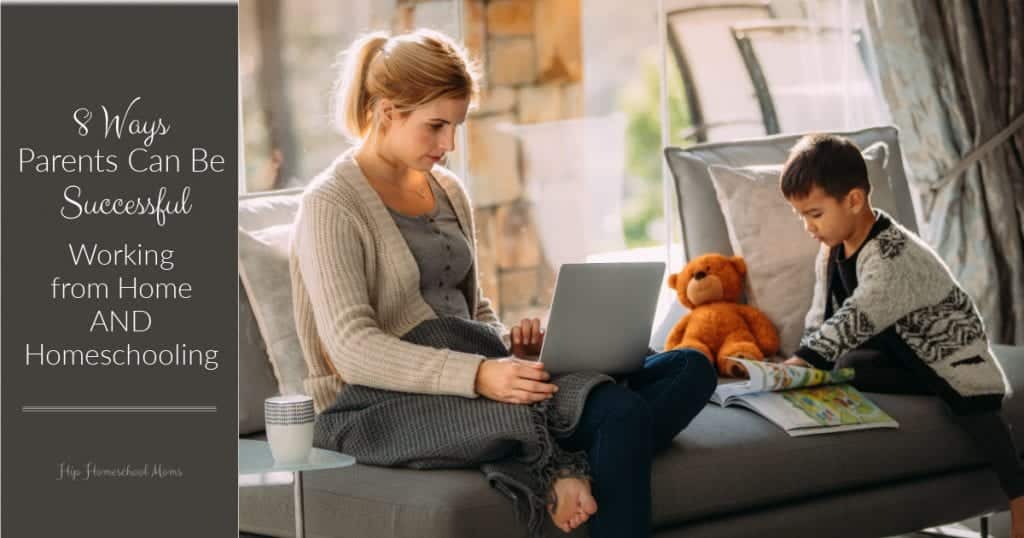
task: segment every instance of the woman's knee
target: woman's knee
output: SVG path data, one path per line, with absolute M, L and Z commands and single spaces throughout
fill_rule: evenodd
M 673 350 L 658 355 L 658 361 L 673 365 L 673 369 L 678 376 L 684 376 L 693 382 L 695 390 L 706 392 L 709 397 L 717 385 L 718 374 L 711 362 L 701 353 L 695 350 L 682 348 Z
M 717 385 L 718 379 L 718 374 L 711 362 L 704 357 L 700 352 L 690 351 L 683 357 L 686 362 L 686 371 L 697 380 L 701 387 L 706 389 L 709 396 L 713 392 Z
M 591 411 L 599 412 L 601 428 L 612 427 L 623 429 L 650 429 L 653 419 L 651 410 L 648 404 L 640 395 L 622 385 L 615 383 L 605 383 L 595 388 L 587 402 L 587 407 L 592 407 Z

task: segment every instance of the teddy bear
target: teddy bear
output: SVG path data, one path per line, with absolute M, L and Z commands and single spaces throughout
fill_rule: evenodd
M 668 286 L 675 290 L 681 303 L 691 310 L 674 327 L 667 338 L 665 349 L 686 348 L 696 349 L 706 355 L 722 376 L 742 376 L 742 367 L 726 359 L 731 356 L 755 360 L 762 360 L 779 352 L 779 339 L 777 330 L 764 313 L 754 307 L 739 303 L 747 270 L 745 261 L 739 256 L 728 257 L 718 254 L 708 254 L 692 259 L 681 272 L 669 275 Z

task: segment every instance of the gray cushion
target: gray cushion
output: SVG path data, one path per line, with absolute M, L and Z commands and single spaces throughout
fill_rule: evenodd
M 665 149 L 665 155 L 674 178 L 680 211 L 686 259 L 713 252 L 732 255 L 724 218 L 718 204 L 714 187 L 707 168 L 710 164 L 721 164 L 735 167 L 784 163 L 791 147 L 803 135 L 793 134 L 730 142 L 700 144 L 684 148 L 670 147 Z M 885 126 L 856 131 L 835 133 L 849 138 L 863 149 L 878 141 L 886 142 L 889 157 L 885 167 L 889 181 L 872 181 L 874 191 L 871 198 L 877 206 L 893 215 L 897 220 L 916 233 L 917 225 L 904 171 L 897 127 Z
M 666 451 L 657 456 L 652 474 L 654 525 L 667 526 L 870 487 L 885 486 L 892 482 L 980 468 L 986 464 L 968 436 L 953 423 L 938 398 L 872 394 L 872 398 L 901 424 L 899 430 L 873 430 L 794 438 L 747 410 L 709 405 Z M 491 489 L 477 471 L 419 471 L 358 466 L 342 470 L 306 473 L 307 528 L 316 536 L 523 536 L 524 528 L 513 518 L 512 503 Z M 279 532 L 288 528 L 291 490 L 286 486 L 240 489 L 240 528 L 260 532 Z
M 302 189 L 290 189 L 262 193 L 245 197 L 239 201 L 238 257 L 239 273 L 266 346 L 269 359 L 278 382 L 280 394 L 303 394 L 307 370 L 294 320 L 288 254 L 292 225 L 301 200 Z
M 805 317 L 812 303 L 815 280 L 814 262 L 822 245 L 808 235 L 801 220 L 794 218 L 792 207 L 778 191 L 783 164 L 734 168 L 714 163 L 709 168 L 721 211 L 725 217 L 730 244 L 734 254 L 742 256 L 746 263 L 746 302 L 760 309 L 779 331 L 779 356 L 788 357 L 798 349 L 804 330 Z M 864 149 L 862 153 L 871 181 L 883 181 L 887 175 L 884 170 L 888 153 L 886 143 L 878 142 Z M 888 189 L 872 189 L 872 198 L 881 201 Z M 885 203 L 890 208 L 893 204 L 890 196 Z
M 266 348 L 247 296 L 243 291 L 239 281 L 238 321 L 238 425 L 240 434 L 247 434 L 264 430 L 264 399 L 277 393 L 278 388 L 267 353 Z
M 740 510 L 721 517 L 712 517 L 675 526 L 657 529 L 654 535 L 658 538 L 716 538 L 727 537 L 788 538 L 808 536 L 826 536 L 830 538 L 858 538 L 903 535 L 922 536 L 914 532 L 927 527 L 965 520 L 974 516 L 1005 509 L 1006 501 L 992 473 L 983 469 L 928 476 L 920 479 L 892 482 L 882 487 L 816 496 L 759 510 Z
M 239 433 L 243 435 L 264 430 L 263 400 L 278 393 L 279 389 L 267 351 L 265 341 L 260 331 L 252 306 L 242 283 L 240 281 L 238 299 L 238 368 L 238 401 Z M 259 201 L 271 198 L 277 198 L 282 194 L 292 194 L 301 193 L 301 188 L 281 191 L 255 193 L 239 196 L 239 226 L 243 229 L 252 229 L 290 217 L 282 212 L 292 210 L 279 204 L 264 204 Z
M 901 424 L 898 430 L 874 430 L 792 438 L 779 428 L 749 411 L 709 405 L 677 439 L 676 444 L 657 461 L 654 484 L 656 521 L 662 525 L 776 504 L 824 494 L 983 465 L 983 460 L 969 437 L 953 423 L 938 398 L 871 394 L 871 398 Z
M 921 479 L 893 482 L 883 487 L 816 496 L 758 510 L 739 510 L 720 517 L 703 518 L 678 525 L 656 527 L 653 536 L 660 538 L 713 538 L 755 535 L 759 538 L 787 538 L 818 535 L 823 521 L 855 521 L 856 525 L 829 525 L 829 538 L 862 538 L 866 536 L 890 536 L 909 533 L 941 522 L 952 523 L 983 513 L 1005 509 L 1006 502 L 993 474 L 982 469 L 929 476 Z M 292 536 L 291 521 L 290 486 L 276 486 L 272 489 L 245 488 L 241 490 L 241 529 L 276 536 Z M 448 538 L 486 536 L 495 538 L 523 536 L 523 530 L 509 519 L 507 507 L 484 528 L 480 528 L 481 514 L 452 511 L 447 518 L 463 518 L 460 522 L 447 526 L 445 534 L 429 534 L 430 530 L 410 529 L 402 525 L 388 525 L 389 521 L 411 522 L 411 518 L 380 519 L 377 534 L 369 534 L 367 527 L 353 527 L 352 536 L 371 537 L 433 536 Z M 274 513 L 255 514 L 256 497 L 277 497 L 280 501 Z M 585 526 L 567 536 L 549 526 L 546 536 L 575 538 L 588 535 Z M 324 535 L 307 529 L 307 537 L 346 536 L 344 531 L 329 529 Z
M 517 522 L 512 503 L 488 485 L 478 470 L 403 470 L 357 465 L 346 469 L 304 473 L 306 524 L 307 536 L 324 537 L 356 537 L 395 538 L 456 537 L 523 538 L 526 528 Z M 271 486 L 240 487 L 239 492 L 239 529 L 275 536 L 292 536 L 292 484 Z

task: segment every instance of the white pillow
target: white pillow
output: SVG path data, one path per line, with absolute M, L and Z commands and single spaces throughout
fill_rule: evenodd
M 284 194 L 250 199 L 240 204 L 238 237 L 239 245 L 239 273 L 262 336 L 282 395 L 304 393 L 303 381 L 308 374 L 294 321 L 288 253 L 292 222 L 299 206 L 301 193 Z
M 813 263 L 821 245 L 807 234 L 801 222 L 781 193 L 779 183 L 783 164 L 755 166 L 736 168 L 715 164 L 708 167 L 725 220 L 733 253 L 745 259 L 748 269 L 746 285 L 747 302 L 763 311 L 780 332 L 780 355 L 789 356 L 798 349 L 806 314 L 810 307 L 815 281 Z M 892 212 L 892 200 L 875 200 L 875 185 L 888 180 L 885 170 L 887 147 L 884 142 L 879 142 L 862 151 L 873 187 L 871 199 L 874 206 Z

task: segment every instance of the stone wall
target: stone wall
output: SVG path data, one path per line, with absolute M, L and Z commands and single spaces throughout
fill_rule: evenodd
M 485 76 L 484 87 L 478 109 L 470 113 L 466 123 L 469 173 L 466 181 L 474 204 L 478 237 L 478 262 L 483 292 L 496 304 L 501 319 L 509 325 L 525 317 L 545 318 L 553 290 L 555 273 L 543 256 L 530 202 L 526 198 L 519 143 L 515 136 L 498 130 L 500 123 L 528 124 L 580 117 L 583 113 L 582 48 L 580 21 L 580 0 L 438 0 L 398 2 L 394 24 L 396 32 L 411 29 L 417 24 L 417 10 L 433 9 L 440 3 L 463 2 L 465 42 L 472 55 L 481 62 Z

